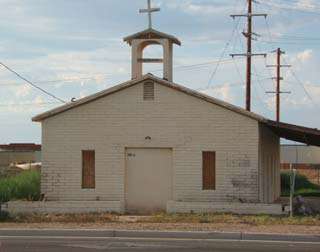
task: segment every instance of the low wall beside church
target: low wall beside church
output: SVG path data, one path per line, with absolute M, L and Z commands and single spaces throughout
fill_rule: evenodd
M 13 201 L 3 205 L 3 210 L 5 210 L 12 214 L 25 213 L 23 214 L 34 213 L 86 213 L 109 212 L 124 213 L 124 205 L 119 201 L 43 201 L 39 202 L 17 201 Z M 167 204 L 167 213 L 212 213 L 217 212 L 224 213 L 247 214 L 266 214 L 279 215 L 286 214 L 282 210 L 282 204 L 265 204 L 221 202 L 189 202 L 169 201 Z
M 85 213 L 108 212 L 121 212 L 122 208 L 120 201 L 58 201 L 41 201 L 37 202 L 19 201 L 12 201 L 4 205 L 3 209 L 13 214 L 22 213 Z
M 167 212 L 172 213 L 192 213 L 190 212 L 199 213 L 223 213 L 246 214 L 262 214 L 281 215 L 286 213 L 282 209 L 282 204 L 266 204 L 256 203 L 220 202 L 188 202 L 170 201 L 167 205 Z

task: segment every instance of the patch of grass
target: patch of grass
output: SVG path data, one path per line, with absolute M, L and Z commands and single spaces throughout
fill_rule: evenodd
M 283 216 L 259 215 L 248 215 L 222 214 L 215 213 L 197 214 L 170 214 L 160 213 L 142 219 L 138 222 L 149 223 L 201 223 L 218 224 L 218 223 L 234 225 L 239 224 L 244 224 L 260 226 L 265 225 L 320 225 L 320 216 L 306 217 L 296 217 L 292 218 Z
M 12 216 L 7 220 L 8 222 L 23 223 L 106 223 L 117 222 L 119 218 L 119 216 L 115 214 L 105 213 L 88 213 L 84 214 L 19 214 Z
M 301 174 L 297 174 L 296 177 L 295 184 L 295 188 L 296 190 L 307 189 L 320 190 L 320 186 L 312 183 L 312 182 L 309 181 L 307 177 Z M 281 189 L 283 192 L 290 191 L 290 172 L 282 172 L 281 175 Z
M 293 218 L 282 216 L 260 215 L 243 215 L 210 213 L 204 214 L 172 214 L 160 213 L 149 216 L 139 218 L 135 221 L 136 223 L 163 224 L 212 224 L 210 225 L 218 224 L 235 225 L 244 224 L 252 226 L 291 225 L 320 226 L 320 216 L 307 217 L 299 216 Z M 8 217 L 5 221 L 11 223 L 49 223 L 63 223 L 92 224 L 119 223 L 127 223 L 121 217 L 121 215 L 109 213 L 88 213 L 86 214 L 20 214 Z
M 320 186 L 312 183 L 313 182 L 310 182 L 306 176 L 299 174 L 297 174 L 295 184 L 295 196 L 302 195 L 300 196 L 307 197 L 320 197 Z M 284 198 L 290 195 L 290 172 L 282 172 L 281 175 L 281 194 Z
M 320 190 L 308 189 L 301 189 L 297 191 L 295 191 L 294 196 L 298 196 L 299 195 L 303 197 L 320 197 Z M 282 192 L 281 196 L 284 197 L 288 197 L 290 196 L 290 192 L 288 191 L 284 192 Z
M 39 200 L 40 196 L 40 172 L 36 171 L 26 171 L 16 176 L 5 178 L 0 179 L 0 202 L 7 202 L 11 200 L 21 199 L 34 201 Z
M 6 211 L 0 211 L 0 222 L 9 221 L 11 218 L 10 214 Z

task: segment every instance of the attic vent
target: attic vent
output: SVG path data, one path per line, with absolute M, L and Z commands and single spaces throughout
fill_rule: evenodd
M 154 82 L 145 82 L 144 85 L 143 93 L 143 97 L 145 101 L 149 101 L 154 100 Z

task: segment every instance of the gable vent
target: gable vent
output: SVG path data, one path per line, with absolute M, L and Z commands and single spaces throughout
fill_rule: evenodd
M 154 100 L 154 82 L 151 82 L 149 81 L 144 83 L 143 96 L 144 100 L 147 101 Z

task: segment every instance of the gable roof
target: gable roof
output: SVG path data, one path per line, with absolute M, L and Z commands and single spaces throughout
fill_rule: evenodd
M 242 108 L 220 100 L 172 82 L 156 77 L 151 74 L 145 74 L 142 78 L 134 80 L 128 81 L 97 93 L 78 100 L 74 102 L 69 103 L 33 117 L 31 121 L 39 122 L 67 111 L 94 101 L 133 86 L 147 80 L 152 80 L 159 84 L 179 91 L 207 102 L 221 107 L 255 120 L 269 128 L 278 136 L 286 139 L 303 143 L 310 145 L 320 146 L 320 130 L 289 124 L 273 121 L 252 112 L 250 112 Z
M 173 36 L 156 30 L 151 28 L 147 29 L 129 36 L 125 37 L 123 40 L 129 44 L 131 45 L 131 43 L 133 39 L 159 39 L 164 38 L 168 39 L 174 43 L 180 46 L 181 46 L 181 43 L 179 39 Z
M 127 88 L 133 86 L 146 80 L 152 80 L 160 84 L 174 89 L 187 94 L 194 97 L 204 100 L 208 102 L 219 106 L 243 115 L 255 120 L 266 123 L 267 119 L 259 115 L 241 108 L 237 106 L 231 104 L 212 97 L 196 91 L 175 83 L 156 77 L 151 74 L 145 74 L 142 78 L 129 81 L 115 86 L 97 93 L 78 100 L 77 101 L 68 103 L 64 105 L 48 111 L 44 113 L 38 115 L 32 118 L 32 121 L 39 122 L 51 117 L 80 106 L 91 102 Z

